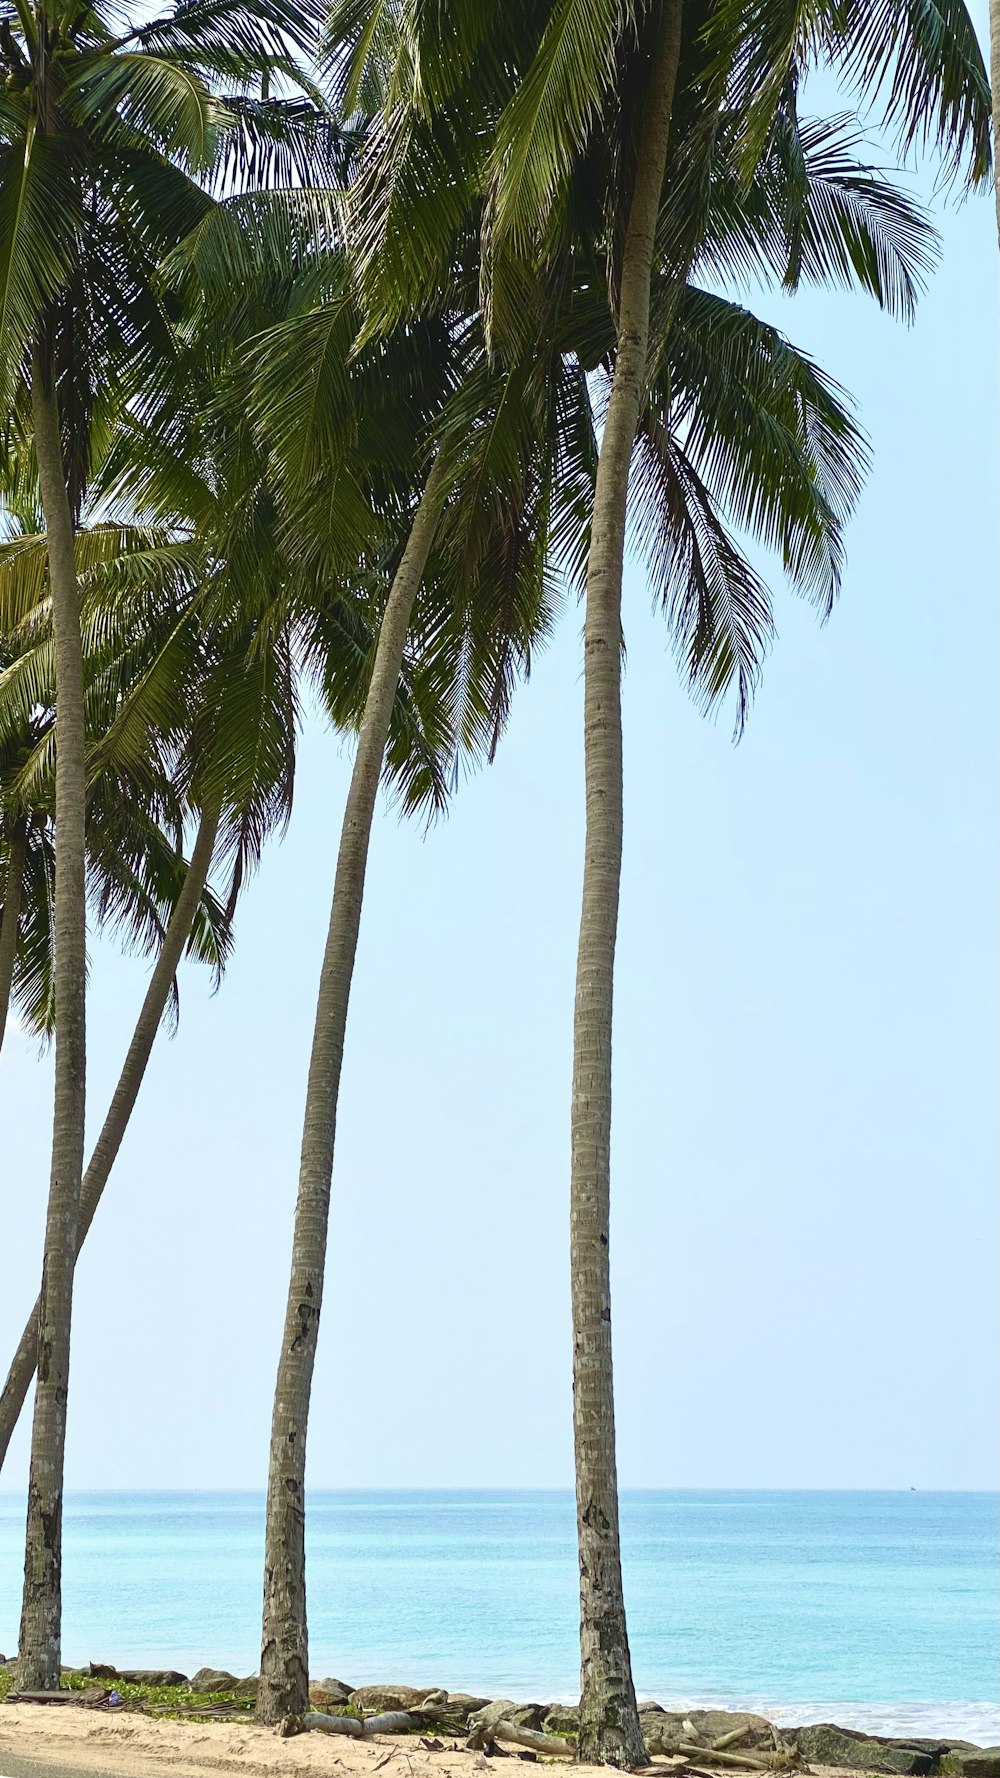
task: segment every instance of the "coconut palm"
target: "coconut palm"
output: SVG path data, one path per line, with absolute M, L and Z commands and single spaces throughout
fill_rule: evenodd
M 725 488 L 730 506 L 778 542 L 794 575 L 808 587 L 836 578 L 839 525 L 857 490 L 851 459 L 862 447 L 834 395 L 801 356 L 738 310 L 715 309 L 693 292 L 683 308 L 687 358 L 669 366 L 685 402 L 714 382 L 713 399 L 753 390 L 757 424 L 750 426 L 745 410 L 709 470 L 710 487 L 679 435 L 693 423 L 667 394 L 650 439 L 649 498 L 658 557 L 672 564 L 665 577 L 674 633 L 695 682 L 710 695 L 738 679 L 743 700 L 770 621 L 766 592 L 718 517 L 713 488 Z M 303 1528 L 304 1451 L 317 1310 L 321 1299 L 336 1096 L 364 861 L 378 775 L 369 752 L 358 751 L 363 773 L 353 783 L 321 992 L 289 1295 L 272 1437 L 260 1716 L 266 1721 L 297 1714 L 306 1704 L 307 1669 Z M 444 442 L 483 435 L 490 440 L 493 462 L 477 463 L 470 487 L 478 500 L 515 443 L 514 471 L 526 445 L 544 465 L 556 517 L 533 529 L 508 468 L 505 501 L 493 507 L 507 552 L 515 545 L 543 564 L 548 543 L 580 558 L 589 514 L 596 446 L 584 367 L 607 360 L 614 338 L 602 269 L 583 264 L 577 290 L 569 279 L 565 311 L 541 315 L 524 301 L 532 283 L 522 278 L 518 305 L 527 352 L 498 383 L 503 399 L 484 406 L 480 386 L 498 377 L 485 358 L 477 377 L 467 375 L 446 413 Z M 323 377 L 339 376 L 344 349 L 330 350 L 331 335 L 342 319 L 329 309 L 300 315 L 270 374 L 258 364 L 254 399 L 269 422 L 287 427 L 295 488 L 316 479 L 317 457 L 300 420 L 337 404 Z M 830 196 L 855 203 L 854 232 L 865 279 L 913 276 L 906 253 L 895 253 L 874 224 L 857 229 L 857 209 L 867 204 L 899 222 L 906 243 L 920 220 L 855 166 L 819 169 L 811 163 L 804 208 L 816 199 L 825 173 Z M 400 649 L 417 577 L 404 551 L 402 577 L 393 584 L 376 654 Z M 445 543 L 457 534 L 467 568 L 468 538 L 482 528 L 456 465 L 443 518 Z M 466 233 L 448 296 L 470 283 L 475 271 L 475 237 Z M 473 620 L 504 576 L 501 560 L 480 576 L 477 597 L 462 604 Z M 740 433 L 762 451 L 762 476 L 755 481 L 738 441 Z M 525 427 L 516 410 L 532 387 L 546 398 Z M 416 545 L 427 545 L 426 491 L 417 509 Z M 383 696 L 385 682 L 375 674 L 373 690 Z
M 203 810 L 189 863 L 181 851 L 185 808 L 151 747 L 140 775 L 127 769 L 113 729 L 127 716 L 136 721 L 135 649 L 123 645 L 121 625 L 136 622 L 136 604 L 105 613 L 110 545 L 116 552 L 133 551 L 132 570 L 155 554 L 148 537 L 106 526 L 77 533 L 77 572 L 83 595 L 84 637 L 108 628 L 105 615 L 114 618 L 114 647 L 105 633 L 100 648 L 85 648 L 86 696 L 89 740 L 87 851 L 89 899 L 98 923 L 115 927 L 133 948 L 157 951 L 152 975 L 117 1088 L 84 1179 L 76 1246 L 81 1247 L 128 1123 L 152 1044 L 166 1009 L 176 1000 L 176 970 L 186 948 L 220 971 L 228 948 L 231 915 L 206 888 L 220 816 L 214 807 Z M 11 789 L 20 798 L 31 798 L 27 823 L 33 879 L 24 907 L 15 965 L 15 989 L 26 1024 L 48 1037 L 54 1030 L 51 892 L 53 865 L 52 823 L 45 804 L 51 804 L 53 709 L 40 716 L 52 663 L 47 600 L 43 600 L 40 625 L 44 635 L 0 676 L 0 727 L 22 725 L 29 705 L 36 734 Z M 36 1367 L 39 1302 L 35 1302 L 0 1396 L 0 1466 L 4 1459 Z M 0 552 L 0 581 L 9 604 L 13 584 L 45 583 L 46 545 L 44 536 L 23 538 Z M 134 632 L 154 654 L 161 637 L 148 606 Z M 94 732 L 100 718 L 104 728 L 95 744 Z
M 989 17 L 990 47 L 990 79 L 992 98 L 993 159 L 994 167 L 1000 157 L 1000 0 L 990 0 Z M 999 236 L 1000 238 L 1000 187 L 995 184 L 994 192 Z
M 152 274 L 162 254 L 196 223 L 210 202 L 194 176 L 211 177 L 230 117 L 213 92 L 221 80 L 237 98 L 275 69 L 295 78 L 294 49 L 310 42 L 309 18 L 295 0 L 273 0 L 252 9 L 235 0 L 190 0 L 162 18 L 120 32 L 94 5 L 5 6 L 0 27 L 0 57 L 6 74 L 0 126 L 0 395 L 20 416 L 34 447 L 49 559 L 59 737 L 56 761 L 55 818 L 58 841 L 54 893 L 56 1038 L 54 1122 L 32 1447 L 20 1653 L 22 1685 L 43 1689 L 58 1684 L 61 1568 L 61 1502 L 73 1278 L 83 1152 L 85 1089 L 85 756 L 83 670 L 73 531 L 83 502 L 93 441 L 109 415 L 171 344 Z M 246 128 L 263 141 L 267 133 L 258 116 Z
M 387 752 L 392 763 L 390 719 L 402 675 L 416 701 L 437 707 L 437 743 L 446 760 L 464 749 L 491 751 L 503 726 L 511 685 L 545 619 L 547 537 L 574 479 L 555 475 L 552 388 L 529 367 L 486 363 L 478 329 L 456 304 L 357 350 L 348 384 L 343 383 L 360 320 L 348 293 L 302 313 L 266 343 L 254 362 L 252 407 L 286 463 L 284 493 L 290 524 L 307 557 L 328 528 L 330 502 L 359 503 L 382 518 L 369 544 L 338 571 L 349 580 L 381 582 L 380 612 L 343 825 L 319 989 L 306 1099 L 289 1289 L 274 1402 L 265 1539 L 264 1613 L 258 1719 L 269 1723 L 301 1713 L 308 1701 L 308 1666 L 304 1550 L 304 1480 L 309 1401 L 322 1297 L 339 1084 L 372 821 Z M 338 444 L 345 393 L 357 402 L 356 435 L 349 460 Z M 401 464 L 404 498 L 387 503 L 386 462 Z M 422 770 L 406 786 L 409 802 L 424 792 Z M 569 410 L 579 403 L 579 390 L 565 388 L 562 399 Z
M 984 172 L 984 88 L 965 10 L 951 0 L 846 7 L 815 0 L 705 6 L 662 0 L 624 9 L 613 0 L 557 0 L 549 8 L 504 8 L 502 20 L 463 0 L 419 23 L 405 10 L 344 0 L 335 13 L 347 89 L 361 94 L 374 59 L 392 70 L 380 85 L 392 95 L 361 190 L 361 281 L 380 320 L 428 297 L 462 234 L 461 183 L 481 194 L 485 305 L 494 338 L 517 316 L 517 276 L 525 261 L 544 269 L 580 227 L 603 254 L 615 332 L 603 362 L 609 380 L 589 542 L 584 653 L 587 832 L 575 1010 L 571 1173 L 575 1444 L 581 1588 L 581 1756 L 634 1766 L 644 1758 L 632 1681 L 622 1592 L 614 1440 L 609 1263 L 612 988 L 622 841 L 620 677 L 621 591 L 630 486 L 667 587 L 669 615 L 684 615 L 692 576 L 725 586 L 730 622 L 719 629 L 715 671 L 693 677 L 710 701 L 736 676 L 742 715 L 768 625 L 752 579 L 726 574 L 726 547 L 702 553 L 706 481 L 679 468 L 683 438 L 658 424 L 659 369 L 670 363 L 672 333 L 696 311 L 713 331 L 706 293 L 682 294 L 698 254 L 727 273 L 764 263 L 790 287 L 809 275 L 857 282 L 905 314 L 922 267 L 912 254 L 914 217 L 858 170 L 810 184 L 794 103 L 797 72 L 819 48 L 868 91 L 892 75 L 887 111 L 907 144 L 929 133 L 957 164 L 967 152 L 973 179 Z M 747 462 L 724 488 L 751 529 L 771 531 L 749 491 L 775 470 L 766 450 L 759 465 Z M 700 436 L 714 474 L 728 453 L 709 409 Z
M 158 757 L 179 797 L 200 812 L 195 848 L 170 920 L 111 1106 L 84 1177 L 78 1249 L 87 1234 L 127 1125 L 189 927 L 198 883 L 208 868 L 216 832 L 232 878 L 227 915 L 247 867 L 290 806 L 296 718 L 295 667 L 310 671 L 335 722 L 356 726 L 373 644 L 363 585 L 316 594 L 314 562 L 302 572 L 277 535 L 265 459 L 242 422 L 243 400 L 210 402 L 209 391 L 238 353 L 240 339 L 255 333 L 288 303 L 289 255 L 311 242 L 319 215 L 298 192 L 247 205 L 236 202 L 178 257 L 199 316 L 185 355 L 144 391 L 143 414 L 122 420 L 96 478 L 95 501 L 146 521 L 94 526 L 78 533 L 77 553 L 84 558 L 85 665 L 92 695 L 91 801 L 114 766 L 116 787 L 128 771 L 140 782 Z M 443 802 L 449 760 L 438 755 L 451 733 L 436 687 L 409 661 L 393 708 L 388 768 L 409 802 Z M 24 536 L 0 555 L 0 580 L 10 608 L 32 606 L 44 593 L 44 540 Z M 0 1402 L 0 1453 L 5 1449 L 35 1368 L 36 1314 L 26 1323 Z M 0 717 L 16 726 L 36 698 L 47 640 L 0 687 Z M 195 275 L 211 264 L 213 233 L 242 254 L 241 275 L 213 297 Z M 117 856 L 113 798 L 99 826 Z M 25 785 L 40 768 L 36 758 L 21 773 Z M 413 446 L 402 414 L 398 436 Z
M 664 193 L 682 43 L 691 15 L 669 1 L 648 9 L 636 32 L 640 62 L 625 45 L 631 76 L 608 85 L 606 68 L 579 56 L 572 73 L 587 98 L 576 139 L 566 142 L 565 113 L 552 98 L 553 38 L 562 38 L 568 8 L 555 6 L 538 54 L 499 131 L 495 209 L 501 225 L 539 227 L 565 180 L 561 171 L 598 124 L 615 134 L 618 93 L 632 94 L 641 113 L 631 165 L 622 156 L 623 181 L 609 184 L 608 227 L 622 241 L 613 277 L 616 338 L 598 470 L 588 568 L 584 649 L 585 697 L 584 726 L 587 824 L 574 1027 L 571 1168 L 571 1251 L 574 1333 L 574 1421 L 581 1586 L 581 1754 L 632 1767 L 644 1758 L 631 1674 L 621 1582 L 614 1433 L 608 1248 L 610 1175 L 612 998 L 622 844 L 622 752 L 620 698 L 621 591 L 630 485 L 635 493 L 636 447 L 640 473 L 657 474 L 658 451 L 647 430 L 655 416 L 657 340 L 649 321 L 664 211 Z M 716 68 L 746 70 L 749 12 L 771 24 L 774 8 L 751 6 L 738 18 Z M 772 118 L 789 86 L 788 70 L 770 86 L 768 113 L 761 104 L 757 155 L 774 141 Z M 904 123 L 910 131 L 932 106 L 941 66 L 933 67 Z M 858 22 L 852 65 L 875 46 L 860 21 L 868 7 L 856 10 Z M 945 136 L 960 136 L 963 124 L 946 105 Z M 709 409 L 705 440 L 718 440 L 719 410 Z M 745 91 L 758 95 L 762 86 L 759 64 Z M 884 55 L 878 70 L 862 69 L 865 79 L 876 78 L 890 58 Z M 726 91 L 718 74 L 720 126 Z M 674 146 L 683 155 L 685 136 L 675 131 Z

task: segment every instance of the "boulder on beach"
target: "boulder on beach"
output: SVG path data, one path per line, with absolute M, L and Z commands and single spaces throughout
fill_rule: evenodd
M 866 1735 L 831 1724 L 819 1724 L 784 1732 L 785 1739 L 796 1739 L 799 1750 L 807 1760 L 826 1765 L 915 1775 L 930 1773 L 937 1763 L 934 1755 L 904 1742 Z M 973 1774 L 969 1778 L 991 1778 L 988 1773 Z
M 773 1745 L 771 1725 L 766 1719 L 753 1713 L 712 1710 L 668 1711 L 653 1701 L 644 1701 L 639 1706 L 639 1717 L 648 1753 L 663 1754 L 676 1751 L 682 1744 L 712 1743 L 737 1731 L 744 1731 L 733 1752 L 761 1747 L 771 1749 Z M 683 1726 L 686 1722 L 691 1726 L 687 1731 Z
M 1000 1747 L 990 1747 L 984 1748 L 952 1744 L 940 1760 L 940 1769 L 943 1773 L 956 1774 L 961 1778 L 1000 1778 Z
M 116 1676 L 128 1684 L 152 1687 L 185 1686 L 189 1684 L 187 1676 L 174 1670 L 120 1670 Z
M 420 1688 L 404 1685 L 369 1685 L 355 1689 L 350 1693 L 347 1701 L 355 1708 L 367 1714 L 380 1714 L 384 1712 L 412 1709 L 422 1704 L 424 1699 L 441 1688 L 430 1686 Z
M 258 1684 L 257 1675 L 242 1679 L 225 1670 L 206 1668 L 199 1669 L 189 1682 L 191 1690 L 197 1693 L 208 1694 L 228 1692 L 241 1692 L 247 1695 L 256 1695 Z
M 526 1702 L 522 1704 L 513 1704 L 505 1713 L 505 1719 L 521 1728 L 540 1730 L 549 1706 L 543 1703 Z
M 456 1719 L 466 1723 L 471 1713 L 486 1707 L 490 1700 L 483 1697 L 461 1692 L 448 1692 L 447 1697 L 446 1710 L 445 1714 L 450 1719 Z
M 86 1670 L 88 1676 L 95 1678 L 116 1678 L 120 1677 L 116 1668 L 112 1664 L 91 1661 Z
M 322 1709 L 346 1705 L 350 1699 L 353 1688 L 333 1677 L 309 1683 L 309 1701 L 315 1706 Z
M 732 1712 L 721 1710 L 693 1710 L 683 1714 L 681 1720 L 689 1720 L 701 1739 L 710 1743 L 738 1730 L 745 1730 L 745 1737 L 738 1745 L 746 1747 L 766 1743 L 772 1745 L 771 1723 L 761 1716 L 748 1712 Z
M 547 1710 L 540 1725 L 546 1733 L 562 1736 L 575 1735 L 579 1734 L 580 1711 L 578 1706 L 561 1704 L 553 1704 Z

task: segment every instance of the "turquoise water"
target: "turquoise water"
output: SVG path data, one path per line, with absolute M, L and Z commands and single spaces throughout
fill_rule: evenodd
M 622 1502 L 626 1587 L 635 1674 L 640 1694 L 671 1703 L 765 1706 L 787 1722 L 828 1717 L 861 1727 L 931 1730 L 998 1742 L 998 1499 L 988 1494 L 870 1493 L 634 1492 Z M 574 1513 L 569 1493 L 345 1492 L 310 1495 L 308 1569 L 312 1673 L 357 1683 L 397 1679 L 520 1698 L 571 1698 L 577 1691 Z M 264 1500 L 257 1494 L 78 1493 L 66 1507 L 64 1654 L 69 1663 L 105 1658 L 123 1665 L 175 1666 L 189 1673 L 204 1662 L 247 1673 L 257 1665 Z M 24 1501 L 0 1495 L 0 1650 L 13 1654 L 19 1608 Z

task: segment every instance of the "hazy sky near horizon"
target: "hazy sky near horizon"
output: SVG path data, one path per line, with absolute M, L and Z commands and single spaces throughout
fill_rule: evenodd
M 996 1252 L 997 252 L 991 198 L 938 211 L 945 254 L 911 332 L 846 293 L 752 300 L 853 391 L 874 449 L 874 468 L 851 532 L 843 600 L 825 629 L 773 579 L 780 631 L 744 741 L 733 749 L 727 719 L 705 723 L 684 694 L 638 563 L 626 587 L 626 841 L 615 1037 L 613 1269 L 621 1482 L 633 1486 L 986 1488 L 996 1486 Z M 571 1479 L 567 1225 L 571 1010 L 583 832 L 579 612 L 570 607 L 516 706 L 497 764 L 462 785 L 449 818 L 426 834 L 383 812 L 374 836 L 341 1099 L 327 1286 L 309 1441 L 312 1486 L 565 1486 Z M 290 1239 L 306 1061 L 349 759 L 348 748 L 314 722 L 303 733 L 294 819 L 244 899 L 233 962 L 217 997 L 187 965 L 179 1036 L 161 1043 L 78 1274 L 67 1480 L 74 1487 L 262 1486 Z M 0 1373 L 37 1287 L 51 1112 L 51 1062 L 14 1032 L 0 1060 Z M 90 983 L 90 1137 L 103 1116 L 143 990 L 147 966 L 95 942 Z M 28 1440 L 23 1426 L 0 1486 L 23 1486 Z

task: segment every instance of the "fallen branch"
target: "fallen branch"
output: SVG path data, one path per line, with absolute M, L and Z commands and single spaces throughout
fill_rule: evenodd
M 285 1719 L 287 1723 L 297 1725 L 286 1730 L 285 1723 L 281 1725 L 282 1733 L 295 1733 L 308 1730 L 313 1730 L 335 1735 L 344 1735 L 360 1739 L 365 1734 L 365 1726 L 361 1718 L 350 1716 L 335 1716 L 320 1712 L 313 1711 L 302 1717 Z
M 366 1738 L 382 1734 L 404 1734 L 425 1729 L 428 1720 L 439 1721 L 439 1714 L 422 1706 L 416 1710 L 390 1711 L 362 1718 L 344 1715 L 331 1715 L 315 1710 L 300 1719 L 303 1730 L 314 1730 L 329 1734 L 343 1734 L 356 1738 Z
M 741 1767 L 764 1771 L 769 1771 L 773 1769 L 770 1761 L 754 1758 L 747 1754 L 732 1754 L 715 1747 L 703 1745 L 699 1747 L 691 1744 L 679 1743 L 677 1747 L 678 1752 L 690 1758 L 713 1761 L 734 1767 Z
M 49 1691 L 13 1691 L 8 1694 L 6 1702 L 13 1704 L 24 1704 L 29 1703 L 46 1705 L 61 1704 L 76 1705 L 79 1701 L 82 1693 L 72 1690 L 51 1690 Z
M 500 1700 L 471 1715 L 468 1722 L 469 1735 L 465 1745 L 468 1750 L 480 1751 L 492 1740 L 507 1741 L 537 1753 L 574 1758 L 576 1750 L 565 1738 L 520 1726 L 509 1719 L 505 1712 L 518 1708 L 511 1700 Z

